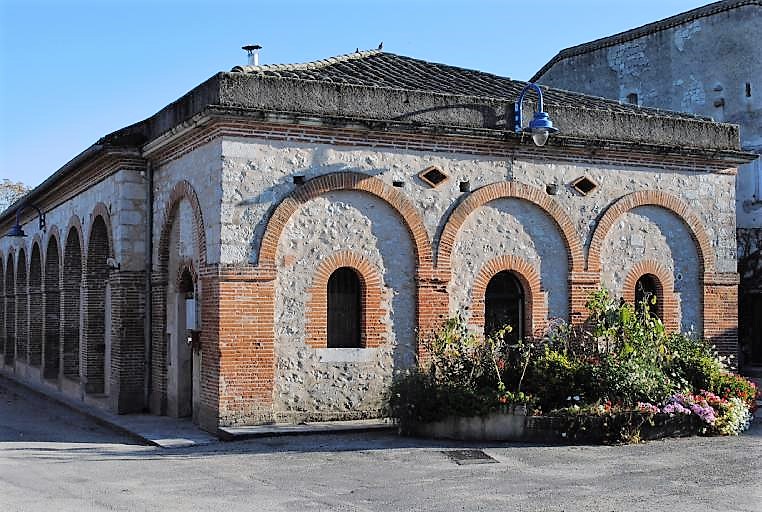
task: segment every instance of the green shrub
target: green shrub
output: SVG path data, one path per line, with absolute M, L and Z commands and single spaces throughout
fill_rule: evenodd
M 526 388 L 536 399 L 541 409 L 548 410 L 568 405 L 567 397 L 580 395 L 582 391 L 578 375 L 582 366 L 579 361 L 553 349 L 544 346 L 543 351 L 532 359 L 527 371 L 526 382 Z
M 712 390 L 716 381 L 721 378 L 725 370 L 725 366 L 705 341 L 685 334 L 672 334 L 667 337 L 666 343 L 669 353 L 669 360 L 665 366 L 665 372 L 676 381 L 681 388 L 687 390 Z
M 602 355 L 599 364 L 589 364 L 584 370 L 587 376 L 585 381 L 586 387 L 584 394 L 588 402 L 609 400 L 610 402 L 633 406 L 640 402 L 658 403 L 666 398 L 675 391 L 673 384 L 659 367 L 635 358 L 622 358 L 611 355 Z

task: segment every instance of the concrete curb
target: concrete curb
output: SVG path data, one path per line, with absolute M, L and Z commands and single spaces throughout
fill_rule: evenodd
M 218 430 L 218 436 L 221 440 L 226 442 L 260 438 L 308 435 L 323 435 L 347 433 L 382 432 L 391 432 L 397 430 L 397 426 L 388 419 L 375 419 L 371 420 L 365 420 L 322 422 L 298 424 L 277 424 L 237 427 L 223 427 Z

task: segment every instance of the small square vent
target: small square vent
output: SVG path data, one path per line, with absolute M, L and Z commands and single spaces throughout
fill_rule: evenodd
M 596 182 L 590 178 L 583 176 L 578 178 L 571 182 L 571 186 L 581 194 L 583 195 L 587 195 L 593 192 L 598 186 Z
M 430 166 L 419 173 L 418 176 L 420 179 L 432 187 L 436 187 L 440 184 L 448 179 L 448 175 L 446 174 L 436 166 Z

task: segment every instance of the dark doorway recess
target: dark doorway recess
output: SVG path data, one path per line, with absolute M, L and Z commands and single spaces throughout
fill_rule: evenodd
M 361 348 L 361 282 L 356 272 L 348 267 L 342 267 L 333 272 L 328 281 L 327 290 L 327 332 L 328 336 L 327 343 L 327 348 Z

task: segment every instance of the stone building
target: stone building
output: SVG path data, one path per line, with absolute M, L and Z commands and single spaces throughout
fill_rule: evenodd
M 744 150 L 762 155 L 762 44 L 759 37 L 762 32 L 762 0 L 724 0 L 615 35 L 563 50 L 544 66 L 532 79 L 538 83 L 644 106 L 698 114 L 722 122 L 740 125 L 741 144 Z M 736 194 L 737 230 L 740 282 L 740 316 L 741 360 L 750 372 L 753 366 L 762 368 L 762 235 L 762 165 L 758 159 L 739 167 Z
M 32 208 L 22 209 L 21 224 L 28 237 L 0 239 L 0 332 L 5 374 L 121 412 L 140 411 L 192 417 L 210 432 L 228 424 L 375 417 L 393 371 L 416 364 L 420 337 L 460 311 L 477 330 L 506 319 L 524 336 L 541 333 L 551 319 L 583 323 L 588 293 L 602 285 L 633 301 L 637 282 L 658 294 L 659 314 L 669 329 L 701 332 L 728 353 L 736 352 L 735 168 L 754 157 L 740 150 L 737 127 L 686 114 L 669 113 L 553 89 L 544 90 L 546 109 L 561 132 L 541 148 L 512 128 L 513 103 L 525 84 L 502 77 L 369 50 L 305 64 L 238 67 L 214 76 L 148 119 L 103 137 L 25 196 L 47 216 L 43 231 Z M 19 202 L 0 215 L 0 230 L 11 230 Z

